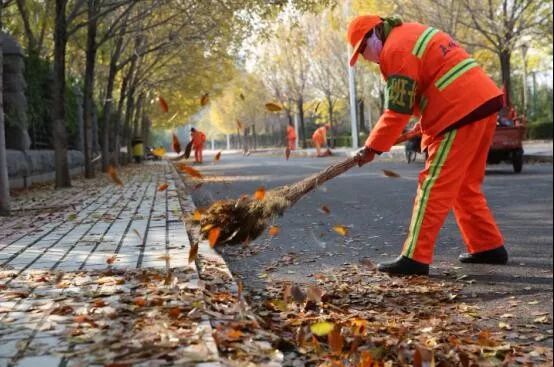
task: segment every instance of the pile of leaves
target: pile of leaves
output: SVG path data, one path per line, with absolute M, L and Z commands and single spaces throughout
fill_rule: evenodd
M 34 272 L 9 280 L 16 275 L 7 271 L 0 274 L 4 284 L 0 290 L 0 298 L 3 302 L 23 299 L 31 305 L 16 321 L 8 318 L 4 326 L 3 334 L 20 332 L 18 325 L 37 322 L 39 330 L 59 338 L 59 342 L 54 348 L 21 350 L 16 359 L 31 355 L 55 354 L 66 357 L 76 364 L 87 365 L 133 365 L 146 362 L 150 365 L 187 365 L 192 363 L 214 361 L 217 357 L 214 347 L 204 340 L 210 329 L 202 319 L 204 307 L 202 290 L 196 286 L 196 271 L 192 268 L 179 268 L 169 272 L 153 269 L 127 270 L 123 271 L 110 269 L 101 271 L 64 273 L 60 272 Z M 9 312 L 8 307 L 0 312 Z
M 515 344 L 507 341 L 505 329 L 488 329 L 480 324 L 478 308 L 458 301 L 459 286 L 422 277 L 392 278 L 385 274 L 377 272 L 370 264 L 344 266 L 331 272 L 316 275 L 317 284 L 303 285 L 272 281 L 263 292 L 252 297 L 251 304 L 256 314 L 263 318 L 260 322 L 263 329 L 270 330 L 280 337 L 277 347 L 285 354 L 285 365 L 374 367 L 372 366 L 455 366 L 552 365 L 552 350 L 532 342 Z

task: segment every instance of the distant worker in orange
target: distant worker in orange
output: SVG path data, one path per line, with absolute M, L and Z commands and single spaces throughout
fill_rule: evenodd
M 290 121 L 287 127 L 287 137 L 288 147 L 290 150 L 294 150 L 296 147 L 296 137 L 297 139 L 295 128 L 293 123 L 291 122 Z
M 375 154 L 389 151 L 413 115 L 421 118 L 419 126 L 422 132 L 422 149 L 429 153 L 424 169 L 420 174 L 411 222 L 401 255 L 396 260 L 378 265 L 378 270 L 394 274 L 428 274 L 438 234 L 448 214 L 452 208 L 468 252 L 460 256 L 459 260 L 464 263 L 507 264 L 508 256 L 502 236 L 481 190 L 488 152 L 496 127 L 497 115 L 503 104 L 503 93 L 470 55 L 449 35 L 434 28 L 417 23 L 403 23 L 398 17 L 382 18 L 371 14 L 354 18 L 348 27 L 347 38 L 355 50 L 349 62 L 352 67 L 360 55 L 365 59 L 378 64 L 386 83 L 386 104 L 384 112 L 357 156 L 360 166 L 373 160 Z
M 327 132 L 330 128 L 330 124 L 324 124 L 326 125 L 320 127 L 316 129 L 312 136 L 312 140 L 314 145 L 316 149 L 316 153 L 317 157 L 323 157 L 327 156 L 331 154 L 331 151 L 327 148 L 326 152 L 322 153 L 321 152 L 321 148 L 327 145 Z
M 206 140 L 206 135 L 202 132 L 192 127 L 190 131 L 191 131 L 191 134 L 192 146 L 195 152 L 195 163 L 202 163 L 203 161 L 203 154 L 204 144 Z

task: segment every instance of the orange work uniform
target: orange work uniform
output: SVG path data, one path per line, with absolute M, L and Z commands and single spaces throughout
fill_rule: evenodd
M 290 150 L 294 150 L 296 146 L 296 137 L 297 139 L 296 133 L 294 127 L 293 127 L 289 125 L 287 128 L 287 135 L 288 147 Z
M 429 155 L 424 170 L 420 173 L 417 193 L 407 239 L 404 244 L 403 255 L 419 262 L 428 264 L 432 262 L 435 241 L 449 211 L 453 208 L 457 223 L 470 253 L 482 252 L 503 246 L 503 239 L 480 188 L 484 178 L 487 155 L 495 131 L 497 110 L 494 103 L 501 98 L 502 92 L 470 56 L 450 36 L 436 29 L 417 23 L 405 23 L 392 29 L 385 42 L 379 58 L 380 69 L 386 81 L 386 108 L 364 145 L 378 152 L 388 152 L 409 121 L 411 115 L 421 116 L 422 149 L 427 149 Z M 490 106 L 494 106 L 483 113 L 483 106 Z
M 194 150 L 195 150 L 195 162 L 202 163 L 203 159 L 203 152 L 204 144 L 206 140 L 206 135 L 202 132 L 198 130 L 191 132 L 192 145 Z
M 312 140 L 316 146 L 320 146 L 325 144 L 326 140 L 326 134 L 327 130 L 326 130 L 325 126 L 322 126 L 315 130 L 315 131 L 312 136 Z

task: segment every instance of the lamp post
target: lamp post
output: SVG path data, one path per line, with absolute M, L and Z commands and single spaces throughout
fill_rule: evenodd
M 347 47 L 348 55 L 346 60 L 348 71 L 349 93 L 350 106 L 351 128 L 352 144 L 352 148 L 358 148 L 358 135 L 357 112 L 356 94 L 355 79 L 355 75 L 354 68 L 348 65 L 348 61 L 352 52 L 352 48 L 349 46 Z M 350 0 L 344 3 L 344 14 L 346 18 L 350 16 Z

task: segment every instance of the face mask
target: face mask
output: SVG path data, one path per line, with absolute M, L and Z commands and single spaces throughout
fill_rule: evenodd
M 367 56 L 368 60 L 372 61 L 378 64 L 379 64 L 379 57 L 383 47 L 383 43 L 382 42 L 377 36 L 375 32 L 371 35 L 371 36 L 367 41 Z

